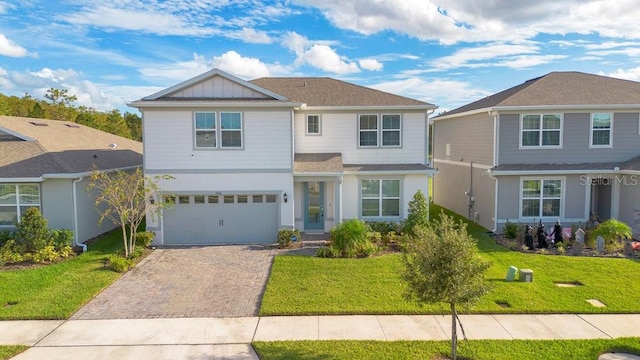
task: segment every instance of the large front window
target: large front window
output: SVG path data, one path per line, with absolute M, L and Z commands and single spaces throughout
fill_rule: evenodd
M 521 121 L 521 141 L 520 143 L 522 148 L 541 147 L 561 147 L 561 138 L 562 118 L 560 114 L 527 114 L 522 116 Z
M 591 139 L 590 146 L 595 147 L 611 147 L 612 114 L 611 113 L 594 113 L 591 117 Z
M 195 112 L 194 116 L 195 148 L 209 149 L 212 148 L 242 148 L 242 117 L 240 112 Z
M 560 212 L 562 196 L 562 179 L 522 179 L 521 196 L 522 200 L 521 207 L 521 217 L 535 217 L 539 218 L 546 217 L 552 217 L 556 218 L 560 217 Z
M 372 180 L 361 180 L 361 217 L 400 217 L 400 180 L 384 180 L 374 179 Z
M 401 146 L 401 118 L 399 114 L 383 114 L 379 116 L 376 114 L 361 114 L 358 119 L 359 147 L 397 147 Z
M 26 211 L 28 209 L 32 207 L 40 208 L 40 188 L 38 184 L 0 184 L 0 227 L 9 226 L 13 226 Z

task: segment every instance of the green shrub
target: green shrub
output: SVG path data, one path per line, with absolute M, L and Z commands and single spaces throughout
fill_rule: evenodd
M 284 248 L 290 246 L 291 242 L 292 242 L 291 238 L 294 236 L 299 240 L 301 236 L 300 231 L 296 229 L 291 229 L 283 228 L 278 231 L 277 241 L 280 248 Z
M 22 254 L 16 251 L 16 243 L 14 239 L 10 239 L 5 242 L 0 248 L 0 264 L 13 263 L 21 262 L 25 260 Z
M 60 257 L 59 253 L 56 251 L 53 245 L 47 245 L 41 249 L 31 255 L 31 260 L 37 263 L 52 262 L 56 260 Z
M 129 268 L 131 264 L 131 260 L 121 256 L 117 255 L 112 255 L 108 258 L 110 263 L 109 268 L 113 271 L 120 273 L 126 272 Z
M 405 222 L 403 231 L 408 234 L 413 235 L 413 229 L 418 226 L 427 226 L 429 222 L 429 206 L 425 197 L 421 190 L 418 190 L 414 195 L 412 199 L 409 203 L 409 206 L 407 218 Z
M 27 252 L 34 253 L 44 248 L 47 244 L 49 240 L 49 232 L 47 228 L 47 220 L 42 215 L 38 208 L 33 207 L 28 209 L 20 218 L 20 222 L 15 224 L 16 228 L 16 244 L 18 247 L 18 252 L 25 253 Z
M 517 223 L 513 223 L 508 220 L 507 220 L 503 228 L 503 234 L 505 238 L 510 239 L 515 239 L 518 235 L 518 233 L 519 227 Z
M 13 231 L 7 230 L 2 230 L 4 231 L 0 231 L 0 247 L 1 247 L 9 240 L 15 239 L 15 235 Z
M 370 255 L 374 248 L 375 248 L 371 242 L 369 236 L 369 229 L 363 221 L 356 219 L 353 219 L 342 222 L 331 230 L 331 236 L 333 253 L 339 257 L 361 257 Z
M 625 223 L 615 219 L 610 219 L 600 223 L 590 234 L 595 240 L 598 236 L 602 236 L 604 238 L 606 247 L 612 249 L 616 249 L 619 247 L 615 245 L 621 240 L 632 238 L 631 228 Z
M 56 251 L 60 253 L 64 252 L 65 248 L 71 248 L 73 240 L 73 231 L 66 229 L 56 229 L 50 230 L 49 237 L 49 245 L 53 245 Z
M 137 232 L 135 242 L 137 247 L 148 248 L 151 244 L 155 235 L 155 233 L 150 231 L 145 231 L 143 232 Z
M 382 236 L 386 235 L 391 232 L 395 232 L 397 233 L 401 231 L 403 225 L 392 221 L 384 222 L 386 221 L 371 221 L 366 223 L 368 227 L 369 227 L 371 231 L 375 232 L 379 232 Z
M 325 258 L 330 258 L 337 257 L 332 247 L 328 246 L 324 246 L 319 248 L 316 254 L 318 257 Z

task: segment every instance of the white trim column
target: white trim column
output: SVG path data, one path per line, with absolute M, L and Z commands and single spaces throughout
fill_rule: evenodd
M 615 176 L 614 179 L 612 186 L 611 193 L 611 202 L 610 217 L 616 219 L 618 219 L 619 215 L 620 199 L 620 183 L 616 180 L 619 180 Z
M 334 225 L 338 225 L 342 220 L 342 182 L 343 178 L 340 175 L 334 183 Z

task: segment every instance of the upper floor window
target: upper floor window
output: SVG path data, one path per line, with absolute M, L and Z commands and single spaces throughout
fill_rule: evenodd
M 194 117 L 195 148 L 242 148 L 242 117 L 240 112 L 195 112 Z
M 539 218 L 544 217 L 560 217 L 561 213 L 562 187 L 562 179 L 523 179 L 521 183 L 521 217 L 535 217 Z
M 385 180 L 373 179 L 361 181 L 361 217 L 400 217 L 400 180 L 394 179 Z
M 38 184 L 0 184 L 0 227 L 7 226 L 13 226 L 28 209 L 32 207 L 40 208 L 40 188 Z
M 306 118 L 306 134 L 309 135 L 320 135 L 321 133 L 321 123 L 320 116 L 318 115 L 307 115 Z
M 612 147 L 611 137 L 612 125 L 613 121 L 613 117 L 611 113 L 593 113 L 591 116 L 591 132 L 590 147 Z
M 380 122 L 380 117 L 376 114 L 364 114 L 359 116 L 358 122 L 359 130 L 359 147 L 397 147 L 401 145 L 401 122 L 400 115 L 396 114 L 383 114 Z
M 520 142 L 521 148 L 544 147 L 561 147 L 562 116 L 559 114 L 527 114 L 522 116 L 521 121 L 521 140 Z

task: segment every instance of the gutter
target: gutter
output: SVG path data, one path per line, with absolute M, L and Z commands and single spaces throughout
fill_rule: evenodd
M 78 215 L 76 190 L 77 190 L 76 184 L 83 180 L 84 177 L 79 177 L 72 182 L 72 195 L 73 209 L 74 243 L 75 246 L 81 246 L 83 250 L 83 253 L 87 251 L 87 245 L 83 243 L 79 243 L 78 236 Z

